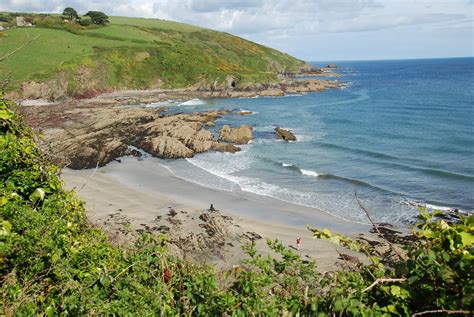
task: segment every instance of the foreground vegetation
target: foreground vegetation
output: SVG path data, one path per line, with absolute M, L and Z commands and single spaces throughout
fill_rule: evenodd
M 0 315 L 81 315 L 85 314 L 184 315 L 315 315 L 366 316 L 397 315 L 470 314 L 474 308 L 472 271 L 473 263 L 474 216 L 462 218 L 460 223 L 448 223 L 423 212 L 415 234 L 417 238 L 407 246 L 404 251 L 393 249 L 390 258 L 381 258 L 369 244 L 364 244 L 324 230 L 312 229 L 316 237 L 330 240 L 339 245 L 364 252 L 371 257 L 371 265 L 354 264 L 341 271 L 322 275 L 316 271 L 316 263 L 303 261 L 300 257 L 277 241 L 269 241 L 269 246 L 278 254 L 275 258 L 257 254 L 253 245 L 246 246 L 248 257 L 242 266 L 226 272 L 216 272 L 210 267 L 195 265 L 170 256 L 167 251 L 165 236 L 144 234 L 136 243 L 128 248 L 120 248 L 111 244 L 103 231 L 88 223 L 84 213 L 83 203 L 73 193 L 64 190 L 58 176 L 58 168 L 51 165 L 36 145 L 32 131 L 22 123 L 14 104 L 0 97 L 0 303 Z
M 224 33 L 185 24 L 155 19 L 149 19 L 118 17 L 109 17 L 110 23 L 85 23 L 89 18 L 81 18 L 79 22 L 66 20 L 58 15 L 30 14 L 26 16 L 33 23 L 34 27 L 13 28 L 3 31 L 0 37 L 0 78 L 13 71 L 11 90 L 18 90 L 22 84 L 30 80 L 48 84 L 44 86 L 34 86 L 33 92 L 47 98 L 58 99 L 67 96 L 84 97 L 98 92 L 116 89 L 175 88 L 188 87 L 194 85 L 208 89 L 218 89 L 226 86 L 226 76 L 234 76 L 237 86 L 243 88 L 250 84 L 275 82 L 279 72 L 299 70 L 305 63 L 279 51 Z M 0 20 L 11 20 L 16 14 L 0 13 Z

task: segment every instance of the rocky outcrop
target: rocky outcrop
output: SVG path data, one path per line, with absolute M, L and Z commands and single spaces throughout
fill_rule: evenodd
M 292 141 L 296 141 L 297 139 L 295 135 L 289 130 L 283 129 L 279 127 L 278 127 L 276 128 L 275 129 L 275 133 L 278 138 L 282 139 L 287 142 Z
M 174 138 L 167 136 L 159 136 L 161 137 L 150 138 L 146 138 L 140 141 L 138 145 L 146 151 L 153 155 L 157 157 L 164 158 L 188 158 L 193 156 L 194 152 L 178 140 Z
M 24 98 L 29 98 L 34 99 L 47 97 L 48 99 L 50 89 L 48 84 L 32 81 L 27 81 L 29 82 L 25 82 L 20 86 L 20 90 Z
M 202 84 L 193 88 L 197 95 L 204 98 L 235 98 L 261 96 L 282 96 L 286 94 L 313 92 L 320 92 L 329 89 L 341 87 L 343 84 L 333 80 L 327 80 L 315 78 L 294 80 L 293 77 L 312 76 L 337 77 L 342 75 L 331 72 L 335 69 L 319 68 L 306 68 L 302 72 L 294 73 L 289 73 L 279 74 L 279 79 L 271 83 L 245 83 L 239 82 L 233 89 L 230 82 L 230 87 L 228 83 L 220 86 Z
M 146 134 L 158 137 L 166 136 L 180 143 L 188 149 L 192 151 L 192 154 L 197 153 L 205 152 L 211 149 L 214 139 L 214 138 L 211 132 L 202 128 L 202 123 L 200 122 L 208 119 L 207 113 L 203 118 L 197 114 L 193 114 L 191 115 L 180 115 L 172 116 L 153 121 L 147 124 Z M 174 153 L 166 152 L 172 156 L 159 156 L 170 158 L 189 157 L 189 154 L 180 150 L 175 146 L 174 148 L 179 152 L 172 154 Z
M 229 74 L 226 78 L 227 89 L 234 90 L 232 89 L 236 88 L 236 78 L 234 76 L 230 75 Z
M 91 67 L 79 66 L 72 74 L 68 71 L 63 71 L 57 72 L 55 76 L 46 81 L 42 82 L 31 81 L 25 82 L 20 86 L 20 91 L 23 98 L 38 99 L 40 98 L 52 101 L 62 101 L 72 97 L 80 99 L 85 98 L 90 98 L 98 94 L 100 91 L 99 87 L 103 84 L 106 79 L 107 73 L 105 70 L 105 65 L 97 65 L 91 69 Z M 71 78 L 74 78 L 74 85 L 71 87 Z
M 85 139 L 82 141 L 72 143 L 67 146 L 65 150 L 58 153 L 60 160 L 59 166 L 66 166 L 75 169 L 79 169 L 87 167 L 89 168 L 105 165 L 101 162 L 109 162 L 116 158 L 129 154 L 129 151 L 127 145 L 117 139 L 107 138 L 99 141 L 92 139 Z M 66 144 L 56 144 L 57 147 L 64 147 Z
M 241 149 L 241 148 L 229 143 L 226 143 L 214 142 L 212 146 L 212 149 L 219 152 L 227 152 L 234 153 L 242 150 Z
M 238 144 L 246 144 L 253 139 L 252 127 L 248 125 L 243 125 L 237 128 L 232 128 L 228 125 L 224 125 L 219 132 L 219 136 L 220 140 L 227 142 Z
M 45 107 L 22 107 L 22 112 L 32 127 L 41 127 L 49 145 L 48 151 L 57 165 L 70 167 L 74 169 L 91 168 L 102 166 L 119 157 L 127 155 L 140 154 L 135 150 L 130 150 L 128 146 L 134 146 L 142 149 L 156 157 L 173 159 L 180 158 L 188 158 L 200 153 L 212 150 L 217 151 L 235 153 L 241 149 L 229 142 L 233 140 L 240 143 L 246 143 L 252 138 L 251 127 L 246 126 L 235 129 L 229 129 L 226 143 L 216 139 L 214 135 L 202 126 L 214 124 L 215 120 L 223 115 L 231 113 L 231 110 L 211 110 L 200 113 L 164 115 L 162 109 L 136 108 L 138 107 L 119 108 L 111 106 L 98 105 L 76 106 L 68 102 L 64 104 Z
M 339 82 L 332 80 L 309 79 L 300 82 L 300 83 L 296 81 L 288 84 L 284 86 L 285 93 L 297 93 L 316 92 L 320 92 L 326 90 L 326 89 L 337 88 L 341 86 Z
M 323 72 L 321 68 L 317 67 L 308 67 L 310 68 L 303 69 L 302 68 L 300 72 L 305 75 L 314 75 L 319 74 Z

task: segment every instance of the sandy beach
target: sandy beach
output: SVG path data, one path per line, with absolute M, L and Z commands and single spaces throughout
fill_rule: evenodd
M 63 169 L 62 176 L 67 188 L 76 190 L 78 194 L 86 203 L 87 216 L 91 222 L 100 226 L 108 232 L 112 240 L 123 243 L 132 238 L 136 232 L 145 231 L 160 233 L 167 233 L 170 239 L 170 249 L 179 256 L 221 267 L 229 267 L 239 264 L 244 255 L 241 246 L 255 240 L 258 250 L 267 255 L 269 251 L 265 239 L 277 239 L 301 254 L 304 259 L 316 259 L 320 271 L 334 270 L 339 256 L 338 251 L 346 254 L 357 255 L 342 248 L 337 248 L 328 242 L 314 239 L 305 225 L 320 228 L 324 228 L 354 236 L 362 234 L 368 235 L 369 226 L 343 220 L 315 209 L 288 203 L 272 198 L 255 195 L 217 190 L 186 181 L 173 175 L 166 167 L 156 164 L 160 161 L 152 157 L 140 160 L 127 156 L 119 162 L 113 162 L 96 170 L 92 169 L 80 170 Z M 297 251 L 296 240 L 300 236 L 302 240 L 301 248 Z M 208 211 L 211 203 L 218 211 Z

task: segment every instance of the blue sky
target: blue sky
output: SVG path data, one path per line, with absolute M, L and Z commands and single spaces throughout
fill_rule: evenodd
M 260 0 L 229 0 L 225 1 L 211 0 L 119 0 L 97 1 L 73 0 L 1 0 L 0 11 L 61 12 L 64 7 L 71 6 L 83 13 L 89 10 L 100 10 L 110 15 L 114 15 L 161 18 L 193 24 L 235 34 L 259 43 L 273 47 L 305 60 L 352 60 L 422 58 L 462 56 L 474 56 L 473 18 L 474 0 Z

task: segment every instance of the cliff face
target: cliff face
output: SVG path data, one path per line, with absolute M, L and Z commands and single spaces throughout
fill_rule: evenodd
M 226 33 L 218 32 L 189 25 L 162 20 L 112 17 L 110 25 L 92 28 L 62 24 L 49 25 L 39 24 L 34 28 L 16 28 L 5 31 L 5 36 L 0 37 L 0 56 L 4 56 L 19 46 L 24 46 L 14 54 L 3 60 L 0 69 L 0 79 L 11 72 L 13 77 L 12 89 L 21 91 L 24 97 L 36 98 L 41 97 L 55 100 L 70 96 L 82 98 L 92 96 L 100 92 L 127 89 L 174 88 L 192 87 L 196 89 L 215 90 L 244 87 L 250 84 L 278 82 L 278 73 L 296 72 L 307 66 L 304 62 L 275 50 Z

